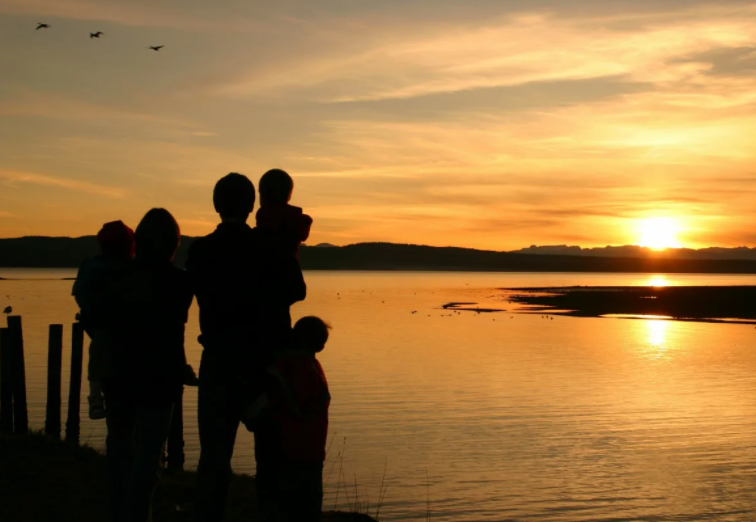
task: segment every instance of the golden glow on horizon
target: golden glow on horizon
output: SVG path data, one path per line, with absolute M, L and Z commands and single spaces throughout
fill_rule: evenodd
M 657 287 L 666 287 L 670 285 L 669 281 L 663 276 L 654 276 L 646 282 L 646 286 Z
M 678 238 L 680 229 L 676 221 L 670 218 L 651 218 L 642 221 L 638 227 L 640 239 L 639 242 L 640 246 L 646 247 L 655 250 L 664 250 L 668 248 L 679 248 L 682 246 Z

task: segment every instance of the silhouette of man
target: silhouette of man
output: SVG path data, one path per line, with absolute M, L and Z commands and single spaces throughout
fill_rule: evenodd
M 306 297 L 306 287 L 298 260 L 271 247 L 264 236 L 246 224 L 255 204 L 255 189 L 250 180 L 241 174 L 232 173 L 217 181 L 213 196 L 214 205 L 221 218 L 221 223 L 213 233 L 196 241 L 189 249 L 187 266 L 200 310 L 200 342 L 204 348 L 201 362 L 198 407 L 198 419 L 201 450 L 198 468 L 197 520 L 217 522 L 223 520 L 231 474 L 231 459 L 241 416 L 261 385 L 264 372 L 291 333 L 291 320 L 287 308 Z M 260 458 L 256 458 L 258 483 L 264 484 L 268 473 L 273 473 Z

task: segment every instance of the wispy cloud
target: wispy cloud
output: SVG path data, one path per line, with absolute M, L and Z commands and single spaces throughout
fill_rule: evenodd
M 129 194 L 124 190 L 119 188 L 100 185 L 88 182 L 35 173 L 17 171 L 0 169 L 0 179 L 4 180 L 6 185 L 15 186 L 22 184 L 28 184 L 41 185 L 51 187 L 57 187 L 82 192 L 89 194 L 105 196 L 118 199 L 124 198 Z
M 28 91 L 10 93 L 4 100 L 0 101 L 0 117 L 36 117 L 80 121 L 95 121 L 106 122 L 110 125 L 124 122 L 166 126 L 189 129 L 185 132 L 199 132 L 191 130 L 191 125 L 180 118 L 166 116 L 133 109 L 131 110 L 116 106 L 93 103 L 78 99 L 53 94 Z
M 200 3 L 193 8 L 186 2 L 167 0 L 160 2 L 148 2 L 140 0 L 131 0 L 127 2 L 88 0 L 0 0 L 0 12 L 43 17 L 47 20 L 54 18 L 78 20 L 103 21 L 128 26 L 173 28 L 188 30 L 200 30 L 204 31 L 221 28 L 222 24 L 218 15 L 219 11 L 209 4 L 203 10 Z M 249 20 L 248 29 L 253 21 Z
M 562 81 L 619 76 L 624 76 L 633 81 L 664 83 L 684 80 L 706 69 L 706 64 L 672 63 L 677 57 L 722 48 L 733 48 L 753 44 L 756 25 L 756 10 L 753 6 L 725 5 L 718 9 L 678 11 L 675 20 L 665 13 L 647 17 L 633 27 L 607 29 L 608 22 L 619 24 L 623 19 L 574 19 L 545 14 L 519 15 L 486 22 L 472 27 L 425 26 L 421 23 L 398 39 L 390 32 L 370 27 L 359 29 L 372 34 L 370 39 L 347 33 L 342 35 L 344 45 L 351 38 L 363 44 L 328 47 L 320 57 L 304 56 L 299 63 L 287 63 L 286 67 L 269 71 L 254 71 L 248 78 L 221 85 L 218 92 L 240 96 L 280 95 L 281 90 L 312 92 L 323 100 L 346 101 L 417 97 L 437 93 L 550 81 Z

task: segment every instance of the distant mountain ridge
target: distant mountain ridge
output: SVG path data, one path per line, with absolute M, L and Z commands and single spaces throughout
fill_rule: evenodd
M 642 255 L 643 250 L 632 250 L 639 247 L 611 247 L 626 250 L 611 250 L 611 252 L 626 252 L 626 256 L 582 254 L 602 249 L 579 249 L 580 253 L 573 247 L 564 247 L 571 253 L 555 250 L 559 254 L 547 252 L 543 249 L 563 247 L 530 247 L 538 253 L 526 249 L 514 252 L 501 252 L 452 247 L 439 247 L 386 243 L 360 243 L 346 246 L 301 246 L 300 259 L 303 268 L 313 270 L 477 271 L 500 272 L 619 272 L 652 273 L 756 273 L 756 260 L 727 258 L 707 259 L 672 257 L 652 254 Z M 94 235 L 76 238 L 50 237 L 29 237 L 0 239 L 0 267 L 74 268 L 80 265 L 83 260 L 97 254 L 98 248 Z M 176 261 L 177 266 L 184 266 L 187 250 L 196 237 L 183 237 Z M 705 249 L 710 250 L 740 250 L 736 249 Z
M 558 245 L 542 246 L 533 246 L 510 252 L 510 253 L 540 255 L 560 255 L 606 257 L 685 259 L 710 260 L 724 259 L 733 260 L 756 260 L 756 248 L 750 248 L 745 246 L 732 248 L 712 247 L 700 249 L 678 248 L 672 248 L 659 251 L 644 247 L 631 245 L 621 246 L 611 246 L 591 248 L 583 248 L 579 246 Z

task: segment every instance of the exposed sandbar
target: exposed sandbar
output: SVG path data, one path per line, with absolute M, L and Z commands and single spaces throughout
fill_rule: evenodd
M 618 316 L 650 316 L 665 317 L 681 320 L 708 322 L 732 322 L 756 324 L 756 286 L 708 286 L 704 287 L 570 287 L 548 288 L 507 288 L 507 300 L 529 308 L 520 312 L 544 313 L 585 317 Z

